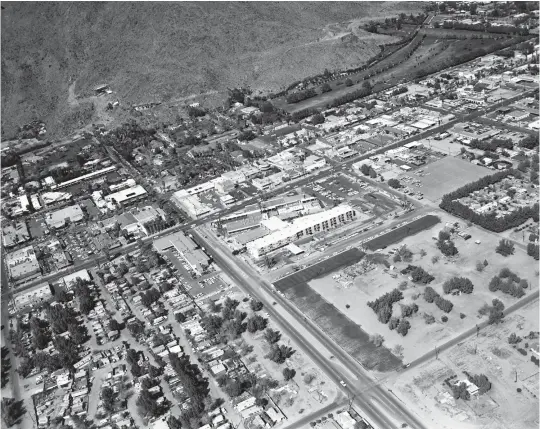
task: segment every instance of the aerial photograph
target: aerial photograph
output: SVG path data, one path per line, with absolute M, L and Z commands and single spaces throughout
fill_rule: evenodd
M 536 429 L 540 427 L 539 186 L 539 32 L 540 4 L 536 1 L 339 1 L 150 2 L 5 1 L 1 3 L 1 312 L 1 428 L 27 429 Z

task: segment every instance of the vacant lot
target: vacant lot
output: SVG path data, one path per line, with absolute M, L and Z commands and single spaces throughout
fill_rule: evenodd
M 365 243 L 364 246 L 368 249 L 373 251 L 401 241 L 405 238 L 413 235 L 428 228 L 430 228 L 440 222 L 440 218 L 433 215 L 428 215 L 423 217 L 378 237 Z
M 401 361 L 397 358 L 387 349 L 383 347 L 376 347 L 369 340 L 369 334 L 353 321 L 349 312 L 345 313 L 345 306 L 340 307 L 343 311 L 337 308 L 306 283 L 301 283 L 292 287 L 279 289 L 308 317 L 312 320 L 341 347 L 361 363 L 364 367 L 381 372 L 386 372 L 394 370 L 400 365 Z M 311 282 L 311 284 L 327 281 L 320 279 Z
M 315 278 L 323 276 L 336 270 L 343 266 L 358 262 L 364 255 L 365 253 L 356 248 L 354 248 L 327 259 L 279 280 L 274 283 L 274 286 L 279 290 L 284 291 L 288 289 L 293 288 L 297 285 L 307 282 Z
M 489 281 L 504 267 L 508 267 L 520 277 L 527 280 L 530 286 L 525 292 L 538 288 L 537 265 L 533 259 L 525 254 L 525 250 L 516 247 L 515 254 L 506 258 L 494 252 L 500 237 L 473 226 L 468 229 L 461 220 L 460 225 L 473 237 L 469 241 L 458 238 L 454 241 L 460 253 L 452 259 L 446 259 L 437 248 L 432 236 L 437 234 L 447 222 L 454 222 L 458 220 L 441 212 L 442 223 L 432 228 L 407 238 L 402 241 L 414 254 L 410 263 L 421 267 L 434 276 L 435 280 L 430 284 L 439 294 L 453 303 L 454 307 L 450 313 L 445 313 L 433 303 L 427 303 L 422 296 L 425 286 L 412 283 L 407 275 L 403 275 L 399 272 L 410 262 L 394 262 L 392 256 L 387 257 L 387 265 L 395 265 L 395 270 L 389 270 L 382 264 L 375 264 L 365 275 L 358 271 L 353 280 L 346 281 L 343 270 L 334 273 L 310 282 L 310 287 L 338 309 L 344 312 L 368 334 L 381 334 L 385 339 L 385 343 L 391 350 L 398 344 L 404 347 L 404 361 L 411 361 L 460 334 L 475 326 L 477 322 L 486 320 L 488 316 L 479 316 L 478 311 L 485 303 L 491 305 L 493 298 L 498 298 L 508 307 L 518 300 L 501 292 L 491 293 L 488 288 Z M 400 305 L 416 303 L 419 308 L 418 313 L 409 318 L 411 327 L 405 338 L 378 321 L 376 314 L 367 306 L 367 302 L 372 301 L 399 286 L 403 281 L 407 284 L 403 291 L 404 299 L 393 305 L 393 316 L 401 317 Z M 457 296 L 443 294 L 442 285 L 446 280 L 456 276 L 462 276 L 470 279 L 474 286 L 473 294 Z M 487 260 L 488 264 L 482 272 L 476 271 L 476 262 Z M 424 319 L 424 313 L 434 317 L 434 323 L 427 325 Z M 448 316 L 448 322 L 442 322 L 442 316 Z M 441 257 L 439 261 L 432 261 L 433 256 Z M 475 240 L 479 240 L 481 244 L 475 244 Z M 420 253 L 424 249 L 425 257 Z M 346 305 L 350 305 L 350 309 L 346 310 Z M 464 314 L 464 318 L 460 318 L 460 313 Z M 341 278 L 334 278 L 338 273 Z
M 478 338 L 472 337 L 441 355 L 438 361 L 433 360 L 419 367 L 400 373 L 397 382 L 387 385 L 412 409 L 427 414 L 441 429 L 466 428 L 521 429 L 537 428 L 539 415 L 538 408 L 538 367 L 530 360 L 531 352 L 527 351 L 526 357 L 522 355 L 506 341 L 511 333 L 524 337 L 531 331 L 539 331 L 538 303 L 532 303 L 507 319 L 503 325 L 488 328 L 482 332 Z M 460 379 L 465 378 L 464 371 L 474 374 L 485 374 L 492 384 L 491 390 L 477 399 L 468 401 L 458 400 L 443 405 L 441 393 L 450 391 L 444 384 L 445 378 L 455 375 Z M 524 347 L 526 342 L 530 346 L 539 340 L 523 339 L 518 347 Z
M 466 184 L 488 175 L 492 174 L 492 171 L 484 167 L 478 166 L 460 158 L 447 156 L 440 160 L 427 165 L 424 169 L 425 175 L 419 178 L 422 184 L 422 191 L 425 197 L 434 202 L 438 202 L 442 196 Z

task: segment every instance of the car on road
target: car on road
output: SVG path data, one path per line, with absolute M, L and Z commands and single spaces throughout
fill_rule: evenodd
M 348 386 L 347 385 L 343 380 L 340 380 L 340 384 L 344 387 Z

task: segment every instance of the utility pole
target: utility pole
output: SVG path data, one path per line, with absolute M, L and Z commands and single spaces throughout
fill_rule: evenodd
M 349 413 L 353 405 L 354 401 L 356 395 L 353 395 L 348 397 L 348 411 Z

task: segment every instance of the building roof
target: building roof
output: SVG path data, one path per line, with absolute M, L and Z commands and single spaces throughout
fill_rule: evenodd
M 273 232 L 252 242 L 250 247 L 257 248 L 265 247 L 279 241 L 288 239 L 295 234 L 312 226 L 329 220 L 333 218 L 351 211 L 352 209 L 349 205 L 343 204 L 326 211 L 301 217 L 293 220 L 292 224 L 287 224 L 287 226 L 279 230 Z
M 269 218 L 261 221 L 261 225 L 271 231 L 275 231 L 280 230 L 288 226 L 289 224 L 274 216 L 273 216 Z
M 77 222 L 83 219 L 84 215 L 81 208 L 79 204 L 74 205 L 65 207 L 59 210 L 52 212 L 47 213 L 45 216 L 45 221 L 49 227 L 58 228 L 63 227 L 67 218 L 72 222 Z
M 18 222 L 14 224 L 8 224 L 2 228 L 2 234 L 3 242 L 5 247 L 11 247 L 18 244 L 28 241 L 30 237 L 27 226 L 25 222 Z
M 115 201 L 118 203 L 122 203 L 144 195 L 148 192 L 140 185 L 136 185 L 136 186 L 122 190 L 112 194 L 105 196 L 105 200 L 110 201 Z
M 40 268 L 34 250 L 32 246 L 27 246 L 6 255 L 6 261 L 10 274 L 13 279 L 19 279 L 37 272 L 39 272 Z

